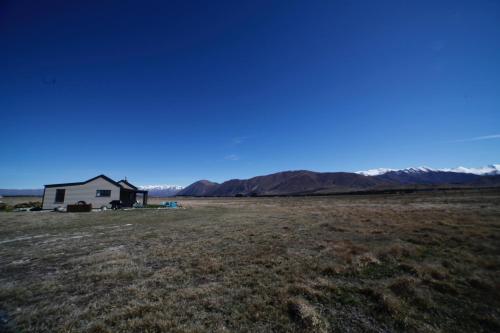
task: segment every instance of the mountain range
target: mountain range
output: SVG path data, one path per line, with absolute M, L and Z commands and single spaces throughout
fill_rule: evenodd
M 139 189 L 148 191 L 148 195 L 152 197 L 168 197 L 175 196 L 178 192 L 184 188 L 184 187 L 176 185 L 142 185 L 144 186 L 139 186 Z
M 467 168 L 463 167 L 439 169 L 423 167 L 396 169 L 381 168 L 355 172 L 316 172 L 304 170 L 280 172 L 268 175 L 254 177 L 249 179 L 234 179 L 221 183 L 212 182 L 208 180 L 200 180 L 184 188 L 177 185 L 147 185 L 139 186 L 140 189 L 149 191 L 149 195 L 153 197 L 186 196 L 252 196 L 275 195 L 301 195 L 330 194 L 348 192 L 371 191 L 394 189 L 441 187 L 485 187 L 500 186 L 500 163 L 478 168 Z M 0 196 L 43 196 L 43 189 L 0 189 Z
M 364 171 L 360 171 L 356 172 L 356 173 L 368 176 L 375 176 L 384 174 L 389 172 L 412 173 L 444 172 L 465 173 L 469 174 L 482 175 L 500 175 L 500 164 L 494 164 L 483 167 L 475 168 L 458 167 L 456 168 L 449 168 L 435 169 L 423 166 L 423 167 L 400 169 L 392 169 L 384 168 L 372 169 Z
M 316 172 L 305 170 L 278 172 L 273 174 L 245 179 L 233 179 L 219 184 L 206 180 L 197 181 L 178 192 L 176 196 L 254 196 L 277 195 L 299 195 L 330 194 L 347 192 L 370 191 L 397 189 L 440 187 L 481 187 L 500 186 L 500 165 L 497 164 L 482 168 L 433 169 L 425 167 L 401 169 L 377 169 L 355 172 Z
M 0 196 L 42 196 L 43 194 L 43 189 L 0 189 Z

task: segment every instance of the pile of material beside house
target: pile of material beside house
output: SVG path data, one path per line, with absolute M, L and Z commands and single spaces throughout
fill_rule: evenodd
M 68 212 L 91 212 L 92 210 L 92 206 L 91 204 L 87 204 L 83 201 L 82 201 L 75 204 L 68 204 L 66 210 Z
M 166 202 L 162 202 L 161 201 L 160 206 L 167 208 L 178 208 L 179 206 L 177 202 L 175 201 L 164 201 Z

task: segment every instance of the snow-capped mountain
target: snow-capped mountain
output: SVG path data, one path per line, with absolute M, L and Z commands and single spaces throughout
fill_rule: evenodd
M 461 173 L 465 173 L 479 175 L 500 175 L 500 164 L 492 164 L 494 165 L 490 165 L 483 167 L 475 168 L 471 168 L 459 167 L 451 169 L 442 169 L 439 171 L 444 171 Z
M 177 185 L 172 185 L 162 184 L 160 185 L 147 185 L 139 186 L 140 189 L 149 191 L 149 195 L 155 197 L 165 197 L 174 196 L 185 187 Z
M 396 169 L 382 168 L 378 168 L 374 169 L 371 169 L 363 171 L 358 171 L 354 173 L 360 174 L 366 176 L 376 176 L 384 174 L 388 172 L 395 171 L 396 171 Z
M 442 170 L 429 168 L 429 167 L 422 166 L 420 167 L 414 167 L 402 169 L 401 169 L 379 168 L 355 172 L 359 174 L 367 176 L 377 176 L 382 175 L 389 172 L 395 172 L 411 174 L 418 173 L 437 171 L 441 171 Z
M 355 172 L 358 174 L 369 176 L 378 176 L 383 175 L 390 172 L 410 174 L 426 173 L 431 172 L 449 172 L 470 174 L 479 175 L 500 175 L 500 164 L 495 164 L 487 166 L 476 168 L 468 168 L 464 167 L 448 168 L 436 169 L 423 166 L 422 167 L 399 169 L 379 168 Z

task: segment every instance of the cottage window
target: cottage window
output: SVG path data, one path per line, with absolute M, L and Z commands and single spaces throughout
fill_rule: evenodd
M 96 197 L 110 197 L 111 195 L 111 190 L 97 190 L 96 193 Z
M 55 203 L 62 203 L 64 202 L 65 194 L 65 189 L 56 189 L 55 199 Z

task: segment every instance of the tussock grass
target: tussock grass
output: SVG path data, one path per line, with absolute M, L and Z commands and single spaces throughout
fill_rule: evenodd
M 184 210 L 141 210 L 62 214 L 46 212 L 0 213 L 0 331 L 23 332 L 380 332 L 402 331 L 407 332 L 496 332 L 500 330 L 500 204 L 500 192 L 397 195 L 296 198 L 245 198 L 181 199 Z
M 287 303 L 288 310 L 290 315 L 292 319 L 299 323 L 303 328 L 309 331 L 320 332 L 327 332 L 328 325 L 323 320 L 314 307 L 314 306 L 305 300 L 300 298 L 296 298 L 294 299 L 290 299 Z

